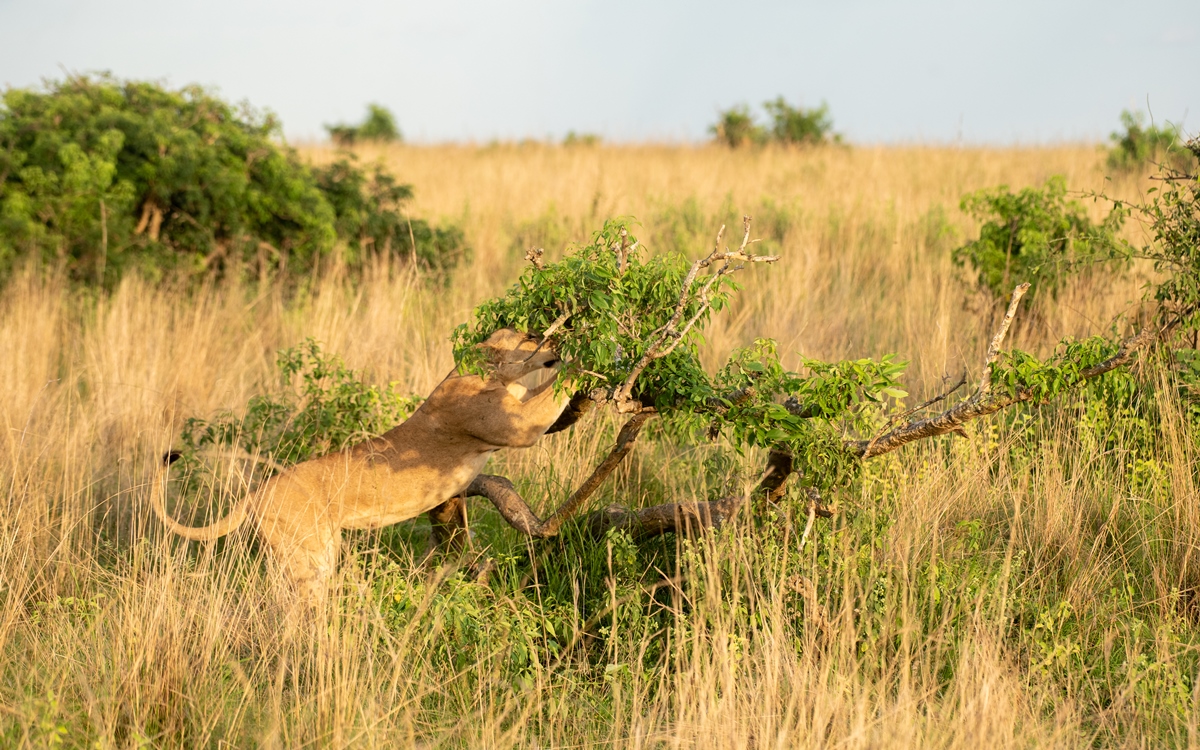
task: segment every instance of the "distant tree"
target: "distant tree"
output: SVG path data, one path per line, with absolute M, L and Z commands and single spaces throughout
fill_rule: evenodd
M 781 96 L 762 105 L 772 120 L 767 128 L 759 124 L 748 106 L 743 104 L 719 112 L 719 120 L 708 129 L 717 141 L 734 148 L 748 144 L 759 144 L 769 142 L 812 145 L 831 142 L 838 143 L 842 138 L 831 130 L 833 125 L 826 103 L 814 108 L 793 107 Z
M 1180 144 L 1178 129 L 1168 123 L 1161 127 L 1152 124 L 1145 126 L 1145 113 L 1123 110 L 1120 117 L 1125 132 L 1116 131 L 1110 134 L 1110 141 L 1114 144 L 1109 152 L 1107 161 L 1109 168 L 1122 171 L 1129 171 L 1137 169 L 1149 163 L 1165 161 L 1170 154 L 1181 157 L 1185 154 Z
M 751 143 L 761 143 L 764 139 L 765 133 L 762 127 L 756 123 L 755 119 L 748 106 L 742 104 L 719 112 L 718 122 L 711 126 L 708 131 L 714 135 L 716 140 L 734 148 Z
M 577 133 L 573 130 L 568 132 L 563 141 L 563 145 L 568 147 L 577 146 L 591 147 L 597 145 L 602 141 L 601 136 L 590 133 Z
M 829 141 L 840 142 L 840 136 L 832 132 L 832 123 L 827 104 L 823 102 L 819 107 L 806 109 L 802 107 L 793 107 L 781 96 L 774 100 L 765 102 L 763 106 L 772 119 L 770 137 L 777 142 L 788 144 L 817 144 Z
M 325 128 L 334 142 L 340 146 L 350 146 L 362 141 L 385 142 L 396 142 L 404 140 L 391 111 L 379 104 L 372 103 L 367 106 L 368 112 L 363 122 L 357 125 L 342 124 L 326 125 Z

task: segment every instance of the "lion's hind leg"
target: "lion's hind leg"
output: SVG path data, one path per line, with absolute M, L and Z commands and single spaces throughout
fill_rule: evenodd
M 340 529 L 326 528 L 316 525 L 303 530 L 278 524 L 270 528 L 263 528 L 263 536 L 272 550 L 273 556 L 278 563 L 281 571 L 291 584 L 299 598 L 310 606 L 318 605 L 327 598 L 329 584 L 336 569 L 340 543 Z

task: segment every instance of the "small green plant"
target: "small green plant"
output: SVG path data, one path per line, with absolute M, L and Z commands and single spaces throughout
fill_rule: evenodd
M 962 210 L 982 222 L 978 238 L 956 249 L 952 256 L 958 266 L 969 265 L 976 274 L 978 285 L 997 299 L 1005 299 L 1018 283 L 1031 283 L 1030 299 L 1040 294 L 1054 294 L 1071 271 L 1102 260 L 1108 260 L 1129 252 L 1117 235 L 1129 211 L 1117 204 L 1100 224 L 1091 223 L 1081 203 L 1067 199 L 1066 181 L 1060 176 L 1053 176 L 1041 188 L 1029 187 L 1014 193 L 1006 186 L 981 190 L 963 197 L 961 204 Z
M 1161 162 L 1177 154 L 1180 146 L 1179 133 L 1178 129 L 1169 123 L 1161 127 L 1152 124 L 1145 126 L 1145 113 L 1123 110 L 1120 117 L 1124 132 L 1118 131 L 1109 134 L 1112 145 L 1107 158 L 1107 164 L 1110 169 L 1121 171 L 1131 171 L 1144 168 L 1147 164 Z
M 367 114 L 362 123 L 357 125 L 339 124 L 324 126 L 335 144 L 346 147 L 362 142 L 399 142 L 404 139 L 396 123 L 394 115 L 386 108 L 381 105 L 373 103 L 368 105 Z
M 765 102 L 763 106 L 771 118 L 772 122 L 769 132 L 773 140 L 781 144 L 813 145 L 828 142 L 840 142 L 841 136 L 832 132 L 833 123 L 826 102 L 814 108 L 793 107 L 781 96 L 774 100 Z
M 267 393 L 251 397 L 243 414 L 224 413 L 209 419 L 193 417 L 185 421 L 181 441 L 183 458 L 194 462 L 205 448 L 237 448 L 276 467 L 292 465 L 381 434 L 405 419 L 416 409 L 422 399 L 400 393 L 395 382 L 383 387 L 367 384 L 361 374 L 345 366 L 340 358 L 323 353 L 317 341 L 308 338 L 303 344 L 279 352 L 276 364 L 279 384 Z
M 708 129 L 713 134 L 716 140 L 732 148 L 764 142 L 765 132 L 761 125 L 757 124 L 748 106 L 743 104 L 719 112 L 718 121 Z

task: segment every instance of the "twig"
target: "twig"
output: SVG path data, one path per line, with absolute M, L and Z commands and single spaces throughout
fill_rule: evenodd
M 543 342 L 547 340 L 565 324 L 568 319 L 572 316 L 573 312 L 571 311 L 564 311 L 558 318 L 554 320 L 546 330 L 542 334 Z
M 810 500 L 806 524 L 801 536 L 798 548 L 798 552 L 803 552 L 815 522 L 817 511 L 817 506 L 816 502 Z

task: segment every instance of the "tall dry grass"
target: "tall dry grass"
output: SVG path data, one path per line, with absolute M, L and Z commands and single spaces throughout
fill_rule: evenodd
M 0 480 L 7 497 L 0 523 L 0 738 L 10 746 L 663 747 L 1039 747 L 1196 745 L 1195 697 L 1182 688 L 1194 625 L 1185 601 L 1197 580 L 1193 550 L 1200 537 L 1193 472 L 1196 449 L 1175 403 L 1161 406 L 1161 459 L 1133 478 L 1066 421 L 1030 454 L 1013 425 L 982 425 L 970 439 L 905 450 L 871 468 L 863 492 L 801 546 L 785 518 L 769 533 L 751 525 L 683 545 L 662 598 L 673 642 L 646 666 L 662 632 L 611 633 L 598 653 L 580 615 L 570 634 L 575 651 L 539 654 L 514 678 L 510 637 L 486 641 L 464 666 L 452 660 L 465 608 L 519 613 L 550 604 L 511 587 L 475 588 L 443 570 L 415 565 L 428 526 L 414 521 L 389 548 L 361 535 L 347 545 L 334 605 L 313 620 L 298 614 L 245 533 L 212 550 L 164 539 L 146 504 L 148 472 L 188 416 L 240 408 L 273 379 L 273 353 L 311 336 L 377 380 L 425 393 L 451 368 L 447 336 L 472 307 L 515 279 L 527 240 L 582 240 L 609 215 L 635 215 L 649 236 L 707 243 L 718 219 L 743 212 L 759 215 L 784 257 L 777 267 L 747 272 L 744 291 L 708 332 L 710 365 L 756 336 L 775 336 L 786 351 L 827 359 L 898 352 L 910 359 L 914 395 L 934 391 L 944 376 L 978 365 L 990 311 L 967 292 L 948 255 L 975 228 L 956 209 L 962 193 L 1004 182 L 1018 188 L 1061 173 L 1079 190 L 1105 188 L 1099 152 L 1088 146 L 999 150 L 923 148 L 728 151 L 716 148 L 499 146 L 407 147 L 365 152 L 417 186 L 413 215 L 461 222 L 476 258 L 446 286 L 382 265 L 356 283 L 331 273 L 297 295 L 272 284 L 226 282 L 188 291 L 129 279 L 98 300 L 72 290 L 54 273 L 31 269 L 9 282 L 0 299 Z M 1137 270 L 1073 285 L 1017 334 L 1021 345 L 1041 350 L 1063 335 L 1099 332 L 1140 296 Z M 498 460 L 498 467 L 546 505 L 587 472 L 613 427 L 601 418 Z M 705 497 L 715 479 L 697 469 L 705 452 L 647 439 L 599 501 L 633 503 Z M 511 557 L 527 549 L 486 507 L 471 506 L 482 542 Z M 1091 642 L 1127 655 L 1122 672 L 1075 659 Z M 615 609 L 629 593 L 615 573 L 606 578 Z M 397 620 L 388 612 L 407 591 L 416 610 Z M 1131 196 L 1141 187 L 1133 180 L 1107 188 Z M 333 155 L 315 147 L 305 154 L 317 162 Z

